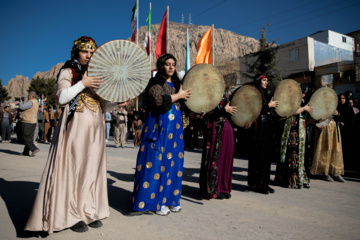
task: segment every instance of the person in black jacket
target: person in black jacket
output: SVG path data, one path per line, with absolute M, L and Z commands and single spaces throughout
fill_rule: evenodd
M 253 136 L 255 136 L 253 146 L 253 148 L 249 157 L 248 178 L 248 184 L 253 191 L 264 194 L 274 193 L 276 191 L 269 186 L 270 182 L 271 155 L 272 157 L 271 148 L 272 132 L 273 124 L 271 110 L 277 107 L 279 103 L 278 101 L 274 101 L 272 97 L 267 93 L 267 88 L 269 81 L 266 75 L 261 75 L 255 79 L 255 85 L 259 90 L 262 96 L 263 106 L 260 115 L 251 128 L 254 132 Z

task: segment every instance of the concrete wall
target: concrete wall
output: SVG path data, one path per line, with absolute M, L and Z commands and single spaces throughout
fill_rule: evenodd
M 277 67 L 282 73 L 285 78 L 290 77 L 302 83 L 307 83 L 311 82 L 314 75 L 311 73 L 315 71 L 315 67 L 324 66 L 325 74 L 329 74 L 338 73 L 338 65 L 342 67 L 345 65 L 352 66 L 353 59 L 354 39 L 355 38 L 328 30 L 313 34 L 313 35 L 296 40 L 279 46 L 278 55 L 278 63 Z M 239 58 L 240 72 L 247 72 L 245 61 L 245 57 Z M 319 76 L 312 80 L 320 87 L 322 81 L 321 74 L 314 74 Z M 241 75 L 241 84 L 251 80 Z M 346 43 L 342 41 L 344 36 L 346 39 Z M 333 66 L 328 64 L 334 64 L 338 64 Z
M 328 44 L 335 47 L 349 51 L 354 51 L 354 38 L 351 37 L 346 35 L 335 32 L 330 30 L 326 30 L 326 31 L 319 32 L 314 34 L 309 37 L 311 37 L 318 41 Z
M 327 44 L 320 41 L 314 40 L 314 47 L 315 65 L 316 67 L 334 63 L 346 61 L 349 62 L 353 62 L 353 52 L 345 49 L 343 49 Z
M 281 45 L 278 52 L 278 68 L 282 70 L 285 76 L 301 72 L 313 71 L 315 64 L 314 55 L 314 51 L 313 38 L 306 37 Z M 294 54 L 297 55 L 294 59 Z
M 328 31 L 320 31 L 322 32 L 318 32 L 311 35 L 309 36 L 316 40 L 327 44 L 329 41 L 329 36 Z
M 354 44 L 355 48 L 354 55 L 354 60 L 355 76 L 355 80 L 356 82 L 360 82 L 360 30 L 347 34 L 348 35 L 351 37 L 353 37 L 355 42 Z
M 331 31 L 329 31 L 329 45 L 330 45 L 344 49 L 348 51 L 352 51 L 353 52 L 355 48 L 354 43 L 354 38 L 351 37 L 346 35 Z M 344 38 L 345 42 L 343 40 Z

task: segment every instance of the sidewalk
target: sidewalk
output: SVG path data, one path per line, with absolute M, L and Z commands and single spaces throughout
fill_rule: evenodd
M 312 179 L 310 189 L 288 189 L 275 186 L 276 194 L 264 195 L 252 192 L 247 190 L 247 160 L 235 158 L 234 165 L 232 198 L 228 200 L 201 200 L 197 198 L 199 172 L 201 157 L 200 150 L 185 152 L 185 159 L 181 205 L 184 209 L 179 213 L 172 213 L 167 216 L 148 215 L 132 216 L 130 211 L 137 150 L 133 149 L 132 141 L 128 141 L 126 148 L 115 148 L 114 141 L 108 141 L 107 148 L 108 189 L 110 210 L 111 216 L 103 221 L 104 225 L 101 229 L 91 229 L 87 232 L 81 234 L 66 230 L 49 235 L 45 239 L 87 239 L 91 240 L 112 239 L 127 239 L 131 240 L 154 239 L 182 239 L 186 240 L 213 239 L 359 239 L 360 233 L 360 173 L 346 172 L 346 183 L 328 182 L 318 179 Z M 0 234 L 2 240 L 15 239 L 24 236 L 23 229 L 33 204 L 36 192 L 47 158 L 50 145 L 39 143 L 40 151 L 35 158 L 18 156 L 24 146 L 14 143 L 0 144 L 0 217 L 1 221 Z M 272 165 L 272 179 L 275 172 L 275 165 Z

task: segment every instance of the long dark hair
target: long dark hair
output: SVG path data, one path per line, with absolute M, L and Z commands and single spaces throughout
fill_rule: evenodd
M 261 85 L 261 79 L 256 80 L 254 82 L 254 86 L 258 88 L 261 94 L 263 102 L 263 104 L 265 104 L 269 102 L 268 95 L 268 89 L 264 89 Z M 268 81 L 269 83 L 269 80 Z
M 158 71 L 155 76 L 155 77 L 163 80 L 164 82 L 162 83 L 165 83 L 166 79 L 165 74 L 165 69 L 164 67 L 166 60 L 171 59 L 173 59 L 175 62 L 175 67 L 177 62 L 177 61 L 175 57 L 171 54 L 168 54 L 168 53 L 159 57 L 159 58 L 156 65 L 157 65 L 157 69 Z M 173 74 L 171 77 L 171 81 L 174 85 L 177 90 L 180 88 L 181 81 L 179 77 L 178 76 L 176 69 L 175 69 Z
M 138 112 L 135 112 L 134 115 L 134 120 L 140 120 L 140 116 Z M 135 117 L 136 117 L 136 118 L 135 119 Z
M 347 99 L 345 94 L 344 93 L 340 93 L 339 95 L 338 93 L 338 105 L 344 105 L 348 105 L 348 99 Z M 341 96 L 344 96 L 345 100 L 345 103 L 343 104 L 341 102 Z

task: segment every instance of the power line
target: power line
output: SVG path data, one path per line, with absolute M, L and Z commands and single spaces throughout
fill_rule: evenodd
M 224 0 L 220 2 L 207 9 L 202 12 L 198 14 L 191 18 L 193 18 L 193 19 L 211 10 L 221 4 L 227 1 L 228 0 Z
M 329 5 L 326 6 L 321 8 L 315 9 L 311 11 L 306 13 L 306 15 L 308 15 L 314 12 L 318 12 L 319 9 L 323 9 L 322 10 L 333 6 L 343 2 L 344 1 L 339 1 L 341 2 L 337 2 L 333 4 Z M 305 16 L 303 15 L 305 14 L 300 14 L 296 16 L 291 16 L 293 17 L 289 18 L 282 20 L 284 22 L 290 20 L 296 19 L 297 18 Z
M 360 2 L 353 4 L 349 6 L 341 8 L 338 8 L 334 10 L 323 14 L 317 15 L 314 16 L 297 22 L 286 25 L 273 29 L 271 29 L 272 32 L 287 27 L 300 23 L 314 19 L 320 17 L 336 12 L 338 12 L 347 8 L 353 7 L 354 6 L 360 4 Z M 258 29 L 243 33 L 243 34 L 247 34 L 255 32 L 257 32 L 263 28 L 258 28 Z M 287 20 L 283 20 L 283 22 L 284 22 L 290 19 L 285 19 Z M 312 12 L 316 11 L 315 9 L 314 11 L 310 11 Z
M 275 31 L 285 27 L 287 27 L 298 24 L 299 23 L 307 21 L 320 17 L 336 12 L 338 12 L 345 9 L 355 6 L 359 4 L 360 4 L 360 2 L 353 4 L 349 6 L 338 9 L 336 9 L 327 13 L 322 14 L 309 18 L 293 23 L 280 27 L 276 28 L 277 29 L 273 29 L 270 31 Z
M 333 4 L 329 5 L 325 7 L 320 8 L 312 10 L 313 11 L 308 12 L 304 15 L 305 14 L 296 15 L 298 16 L 293 16 L 290 18 L 288 18 L 281 21 L 283 22 L 294 19 L 296 18 L 305 16 L 310 14 L 311 13 L 316 12 L 320 9 L 323 9 L 331 7 L 338 4 L 342 2 L 342 1 L 338 2 L 337 2 Z M 250 31 L 246 33 L 251 33 L 256 31 L 256 32 L 260 30 L 262 28 L 258 28 L 260 29 Z
M 313 4 L 316 1 L 311 1 L 311 2 L 298 6 L 297 6 L 293 8 L 288 9 L 281 12 L 261 18 L 260 19 L 245 23 L 235 26 L 231 28 L 230 29 L 230 30 L 240 28 L 238 27 L 246 26 L 250 24 L 251 24 L 262 21 L 263 20 L 268 19 L 268 18 L 280 15 L 284 13 L 288 13 L 289 11 L 297 9 L 307 5 Z

